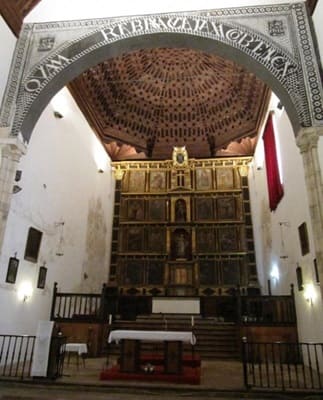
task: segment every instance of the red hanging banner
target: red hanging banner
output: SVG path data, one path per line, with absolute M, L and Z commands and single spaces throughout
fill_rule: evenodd
M 265 162 L 266 166 L 269 201 L 270 210 L 273 211 L 277 208 L 277 206 L 284 194 L 283 186 L 280 180 L 279 170 L 277 157 L 275 137 L 271 113 L 268 118 L 263 137 L 264 143 Z

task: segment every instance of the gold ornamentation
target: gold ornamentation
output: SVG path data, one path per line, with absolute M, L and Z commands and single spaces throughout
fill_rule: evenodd
M 173 150 L 172 158 L 173 162 L 173 166 L 178 168 L 179 167 L 187 167 L 188 163 L 188 154 L 185 146 L 181 146 L 183 147 L 174 147 Z

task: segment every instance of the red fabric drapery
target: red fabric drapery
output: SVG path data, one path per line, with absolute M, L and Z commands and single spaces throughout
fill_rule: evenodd
M 270 114 L 267 121 L 263 137 L 264 143 L 265 160 L 267 176 L 267 181 L 269 198 L 269 202 L 270 210 L 273 211 L 277 208 L 277 206 L 284 194 L 283 186 L 280 180 L 278 162 L 277 157 L 275 137 L 272 119 L 272 115 Z

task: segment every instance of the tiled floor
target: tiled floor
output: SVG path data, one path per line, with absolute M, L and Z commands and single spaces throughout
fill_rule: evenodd
M 178 400 L 182 399 L 189 400 L 215 399 L 224 400 L 253 398 L 258 400 L 279 399 L 293 399 L 298 398 L 312 400 L 323 400 L 323 395 L 299 395 L 294 394 L 248 392 L 244 389 L 242 363 L 232 361 L 202 361 L 201 385 L 177 385 L 177 384 L 128 381 L 99 381 L 100 370 L 106 366 L 106 358 L 85 359 L 85 366 L 81 363 L 77 366 L 76 360 L 71 359 L 70 364 L 65 363 L 62 377 L 55 381 L 19 383 L 0 380 L 0 400 L 102 400 Z M 110 364 L 116 363 L 116 359 L 110 358 Z

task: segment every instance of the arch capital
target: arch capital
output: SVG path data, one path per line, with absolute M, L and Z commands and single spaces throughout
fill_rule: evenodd
M 323 127 L 307 127 L 305 128 L 301 128 L 296 138 L 296 143 L 300 150 L 301 154 L 309 151 L 315 148 L 317 148 L 318 144 L 319 136 L 323 136 Z

